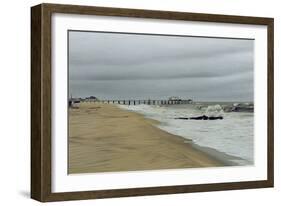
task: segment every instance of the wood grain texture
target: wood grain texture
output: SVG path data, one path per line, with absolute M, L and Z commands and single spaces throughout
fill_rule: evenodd
M 274 20 L 272 19 L 269 23 L 267 27 L 268 27 L 267 33 L 268 43 L 268 60 L 267 65 L 268 63 L 267 70 L 267 87 L 268 97 L 267 101 L 268 105 L 267 112 L 268 110 L 268 117 L 267 122 L 268 126 L 267 137 L 268 145 L 267 152 L 268 158 L 267 156 L 268 169 L 267 167 L 268 181 L 273 188 L 274 184 Z
M 274 109 L 274 85 L 273 80 L 274 76 L 273 69 L 273 19 L 269 18 L 221 15 L 192 13 L 130 9 L 113 8 L 51 4 L 43 4 L 32 7 L 31 12 L 31 197 L 42 202 L 53 201 L 76 200 L 84 199 L 118 197 L 148 195 L 155 195 L 177 193 L 196 192 L 241 189 L 272 187 L 274 180 L 274 165 L 273 161 L 274 149 L 273 137 L 274 127 L 274 119 L 273 115 Z M 53 13 L 63 13 L 85 15 L 95 15 L 161 19 L 194 21 L 232 23 L 262 25 L 266 25 L 268 29 L 268 138 L 268 179 L 263 181 L 238 182 L 194 185 L 173 186 L 142 188 L 89 191 L 57 193 L 52 193 L 51 188 L 51 117 L 52 119 L 51 110 L 51 17 Z
M 37 6 L 32 8 L 31 15 L 31 197 L 37 200 L 42 200 L 42 167 L 41 154 L 42 150 L 41 145 L 41 130 L 42 132 L 41 123 L 41 83 L 42 85 L 41 76 L 41 63 L 42 59 L 41 44 L 41 33 L 42 35 L 41 26 L 42 21 L 41 16 L 41 6 Z
M 51 192 L 51 10 L 45 9 L 43 5 L 39 5 L 31 8 L 31 76 L 31 149 L 31 197 L 40 201 L 45 201 L 46 197 L 48 197 Z
M 196 13 L 178 12 L 170 11 L 148 10 L 133 9 L 121 8 L 101 7 L 85 6 L 73 5 L 51 4 L 43 4 L 44 7 L 53 12 L 60 13 L 76 14 L 83 15 L 92 15 L 113 16 L 128 17 L 143 18 L 147 18 L 164 19 L 173 20 L 196 21 L 214 22 L 231 23 L 247 24 L 262 25 L 268 25 L 271 18 L 258 17 L 244 16 L 224 15 L 210 14 Z

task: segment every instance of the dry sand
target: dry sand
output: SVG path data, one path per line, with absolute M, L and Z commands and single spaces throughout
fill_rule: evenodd
M 96 103 L 81 103 L 79 109 L 69 109 L 69 173 L 84 173 L 105 172 L 166 169 L 186 168 L 195 167 L 206 167 L 223 166 L 223 163 L 192 147 L 192 143 L 186 143 L 186 140 L 179 136 L 173 135 L 156 127 L 157 121 L 146 119 L 142 115 L 132 112 L 120 109 L 115 105 Z

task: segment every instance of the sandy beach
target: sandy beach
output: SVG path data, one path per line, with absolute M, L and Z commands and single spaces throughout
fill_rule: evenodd
M 182 137 L 171 134 L 156 127 L 159 122 L 148 119 L 139 114 L 121 109 L 117 105 L 96 103 L 81 103 L 78 109 L 69 109 L 69 174 L 80 173 L 109 172 L 122 171 L 150 170 L 167 169 L 223 166 L 223 163 L 201 151 L 194 148 L 192 144 Z

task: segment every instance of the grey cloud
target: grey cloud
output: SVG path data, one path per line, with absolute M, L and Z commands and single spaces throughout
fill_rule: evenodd
M 118 34 L 89 32 L 69 32 L 69 88 L 70 92 L 77 96 L 82 96 L 95 95 L 102 98 L 146 98 L 156 96 L 159 98 L 165 98 L 169 96 L 189 96 L 195 99 L 208 100 L 244 100 L 248 101 L 253 99 L 253 40 L 224 39 L 220 38 L 178 37 L 150 35 Z

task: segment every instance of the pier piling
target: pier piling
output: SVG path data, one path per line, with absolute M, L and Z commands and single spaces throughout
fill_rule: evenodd
M 93 101 L 85 100 L 85 102 L 101 103 L 106 104 L 111 104 L 109 103 L 115 104 L 132 105 L 138 105 L 142 104 L 153 105 L 170 105 L 187 104 L 191 104 L 192 102 L 192 100 L 183 100 L 179 99 L 173 100 L 159 100 L 155 99 L 151 100 L 151 99 L 146 100 L 142 100 L 138 99 L 140 100 L 105 100 Z

